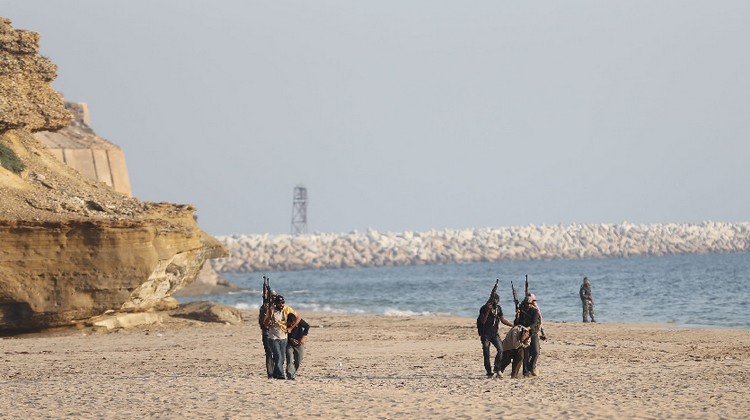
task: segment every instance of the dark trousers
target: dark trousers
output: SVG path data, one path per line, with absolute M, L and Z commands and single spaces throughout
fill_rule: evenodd
M 539 334 L 537 333 L 531 333 L 531 342 L 528 348 L 526 349 L 524 359 L 524 367 L 523 372 L 525 376 L 536 370 L 536 366 L 540 351 Z
M 499 338 L 499 335 L 495 335 L 491 337 L 481 336 L 484 364 L 485 369 L 488 375 L 490 375 L 500 370 L 500 362 L 502 355 L 502 349 Z M 491 345 L 495 347 L 497 352 L 494 361 L 494 369 L 491 368 L 490 361 Z
M 503 372 L 508 365 L 512 363 L 511 378 L 518 378 L 521 373 L 524 360 L 525 352 L 523 347 L 519 347 L 521 348 L 511 350 L 503 351 L 501 360 L 500 365 L 500 371 Z
M 272 349 L 271 349 L 269 340 L 267 335 L 264 330 L 262 337 L 263 345 L 265 353 L 266 366 L 268 379 L 269 377 L 270 379 L 273 375 L 274 364 L 273 359 Z

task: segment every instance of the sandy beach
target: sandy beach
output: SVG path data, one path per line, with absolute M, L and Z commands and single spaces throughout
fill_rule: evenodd
M 282 416 L 341 418 L 471 418 L 537 417 L 544 418 L 747 418 L 750 414 L 750 331 L 691 329 L 663 324 L 593 324 L 545 322 L 545 330 L 550 339 L 543 343 L 538 378 L 510 379 L 508 369 L 503 378 L 486 380 L 473 319 L 454 317 L 397 317 L 302 313 L 311 327 L 304 362 L 296 381 L 268 380 L 265 373 L 263 351 L 253 311 L 242 313 L 246 321 L 236 326 L 167 318 L 159 324 L 107 333 L 86 328 L 0 339 L 0 403 L 3 418 L 58 418 L 62 417 L 105 418 L 268 418 Z

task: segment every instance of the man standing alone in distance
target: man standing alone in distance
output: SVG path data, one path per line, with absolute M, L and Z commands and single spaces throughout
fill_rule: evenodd
M 480 308 L 480 312 L 477 321 L 477 329 L 481 340 L 483 353 L 484 365 L 486 372 L 488 378 L 492 378 L 495 374 L 500 372 L 500 363 L 502 355 L 502 346 L 500 342 L 499 331 L 499 324 L 502 323 L 512 328 L 513 324 L 505 319 L 501 308 L 499 304 L 499 297 L 496 293 L 492 293 L 487 303 Z M 497 352 L 493 366 L 490 365 L 490 360 L 491 344 L 495 347 Z
M 584 276 L 582 285 L 580 287 L 579 294 L 582 304 L 582 311 L 583 323 L 588 322 L 588 318 L 589 316 L 592 322 L 596 322 L 594 318 L 594 311 L 593 306 L 594 304 L 590 280 Z

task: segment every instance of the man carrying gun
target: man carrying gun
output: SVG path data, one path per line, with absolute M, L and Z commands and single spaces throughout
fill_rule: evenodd
M 293 309 L 285 304 L 285 300 L 282 295 L 277 294 L 273 300 L 273 304 L 267 312 L 264 320 L 264 324 L 268 329 L 268 341 L 272 351 L 273 365 L 272 377 L 276 379 L 286 379 L 285 370 L 285 364 L 288 334 L 288 330 L 293 330 L 302 319 Z M 288 324 L 288 319 L 291 314 L 295 315 L 296 320 Z
M 536 299 L 534 294 L 529 294 L 522 302 L 518 317 L 515 321 L 517 325 L 523 326 L 529 329 L 531 337 L 530 345 L 524 353 L 523 372 L 524 376 L 538 376 L 538 372 L 536 366 L 540 350 L 539 339 L 539 334 L 541 327 L 541 318 L 540 313 L 536 305 Z
M 500 372 L 500 367 L 502 355 L 502 346 L 500 342 L 499 329 L 500 323 L 512 328 L 513 324 L 505 319 L 499 301 L 499 296 L 496 292 L 499 279 L 492 290 L 487 303 L 480 308 L 479 315 L 477 319 L 477 329 L 482 345 L 484 365 L 488 379 L 492 377 Z M 496 356 L 492 367 L 490 363 L 491 344 L 496 350 Z
M 258 320 L 260 328 L 262 332 L 262 340 L 265 353 L 267 374 L 269 379 L 272 378 L 274 365 L 271 346 L 268 337 L 268 328 L 265 324 L 264 320 L 277 294 L 270 288 L 270 279 L 264 276 L 263 275 L 262 303 L 259 309 L 259 316 Z

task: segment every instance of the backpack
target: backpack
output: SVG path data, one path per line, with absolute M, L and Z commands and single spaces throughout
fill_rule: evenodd
M 483 324 L 481 320 L 483 314 L 483 310 L 485 310 L 486 306 L 482 306 L 479 311 L 479 314 L 476 321 L 478 335 L 482 336 L 485 331 L 485 328 L 490 328 L 495 325 L 494 314 L 488 314 L 487 325 Z M 488 321 L 493 320 L 490 322 Z

